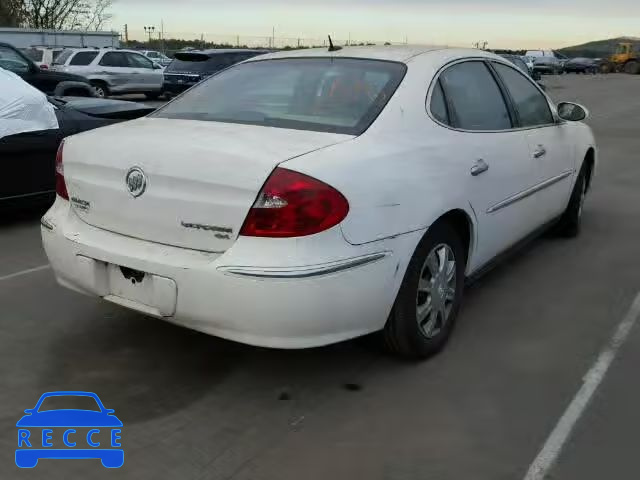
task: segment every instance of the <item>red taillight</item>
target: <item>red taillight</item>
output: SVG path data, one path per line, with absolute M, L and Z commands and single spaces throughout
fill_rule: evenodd
M 46 70 L 48 70 L 49 67 L 47 66 L 49 65 L 43 64 L 39 66 L 41 67 L 39 68 Z
M 55 165 L 56 194 L 62 198 L 68 200 L 69 198 L 64 176 L 63 159 L 63 153 L 64 139 L 60 144 L 56 154 Z
M 343 195 L 332 187 L 318 180 L 300 173 L 282 168 L 276 168 L 267 181 L 253 206 L 249 212 L 240 233 L 245 236 L 282 238 L 306 236 L 324 231 L 340 223 L 347 216 L 349 209 L 349 204 Z

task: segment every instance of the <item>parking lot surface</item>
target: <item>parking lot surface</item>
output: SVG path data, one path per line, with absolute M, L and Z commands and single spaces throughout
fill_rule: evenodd
M 509 480 L 522 479 L 582 384 L 582 380 L 630 308 L 640 289 L 640 136 L 638 130 L 640 75 L 547 77 L 548 93 L 556 100 L 580 101 L 592 111 L 591 120 L 600 148 L 600 165 L 593 191 L 587 200 L 582 236 L 572 241 L 546 235 L 469 288 L 457 328 L 448 349 L 436 358 L 422 363 L 403 362 L 383 355 L 362 340 L 306 351 L 276 351 L 239 345 L 175 326 L 57 287 L 40 245 L 38 212 L 15 214 L 0 224 L 0 438 L 0 478 L 74 478 L 287 479 L 439 479 Z M 548 475 L 548 479 L 638 479 L 636 430 L 640 427 L 638 365 L 640 358 L 640 327 L 634 327 Z M 45 391 L 80 390 L 95 392 L 123 422 L 124 467 L 116 471 L 103 469 L 97 460 L 56 461 L 43 459 L 35 469 L 20 471 L 13 463 L 17 435 L 16 422 Z

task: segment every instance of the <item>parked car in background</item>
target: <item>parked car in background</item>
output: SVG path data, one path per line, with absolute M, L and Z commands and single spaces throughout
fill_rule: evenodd
M 182 51 L 175 54 L 173 60 L 165 70 L 164 75 L 163 92 L 167 95 L 175 95 L 182 92 L 208 77 L 230 66 L 258 55 L 270 52 L 266 50 L 228 49 L 213 49 L 200 51 Z
M 42 69 L 46 69 L 50 68 L 54 60 L 61 54 L 64 49 L 63 47 L 32 46 L 28 48 L 22 48 L 19 50 L 23 53 Z
M 481 50 L 386 46 L 282 52 L 251 59 L 221 72 L 170 102 L 148 117 L 66 139 L 58 159 L 57 201 L 43 217 L 42 242 L 57 280 L 64 286 L 163 319 L 214 335 L 249 344 L 277 348 L 310 348 L 378 332 L 390 352 L 417 359 L 435 354 L 447 343 L 461 305 L 466 278 L 479 274 L 519 242 L 555 222 L 563 236 L 578 235 L 584 200 L 596 166 L 596 145 L 583 108 L 573 103 L 552 104 L 528 75 L 499 56 Z
M 87 78 L 95 90 L 97 96 L 103 98 L 113 95 L 136 93 L 141 93 L 152 99 L 159 97 L 161 93 L 163 80 L 162 68 L 137 51 L 120 49 L 106 48 L 101 49 L 93 48 L 82 48 L 80 49 L 67 49 L 58 57 L 52 66 L 52 70 L 80 74 Z
M 534 57 L 524 55 L 520 57 L 526 64 L 530 71 L 533 71 L 534 69 Z
M 164 54 L 160 52 L 156 51 L 145 50 L 139 52 L 154 62 L 164 67 L 168 66 L 171 63 L 172 59 Z
M 546 90 L 546 86 L 541 83 L 541 74 L 532 67 L 530 68 L 525 62 L 521 56 L 508 54 L 501 54 L 499 55 L 509 61 L 516 66 L 522 71 L 528 75 L 532 78 L 537 82 L 541 89 Z
M 55 161 L 56 153 L 62 139 L 70 135 L 128 120 L 139 118 L 152 112 L 154 108 L 135 102 L 94 98 L 63 97 L 59 98 L 43 97 L 43 104 L 49 103 L 55 110 L 58 128 L 50 128 L 43 130 L 25 131 L 0 138 L 0 160 L 2 160 L 2 175 L 0 175 L 0 211 L 26 205 L 51 203 L 55 196 Z
M 569 60 L 565 65 L 565 71 L 568 73 L 574 73 L 595 74 L 599 72 L 601 62 L 595 59 L 587 58 L 575 58 Z
M 534 70 L 540 73 L 547 74 L 560 74 L 564 73 L 564 66 L 568 59 L 567 57 L 553 50 L 528 50 L 524 56 L 533 58 L 534 66 Z
M 0 175 L 0 209 L 45 201 L 52 201 L 55 186 L 54 165 L 55 154 L 60 142 L 64 137 L 121 121 L 138 118 L 152 112 L 153 108 L 139 103 L 93 98 L 69 97 L 49 97 L 26 82 L 18 75 L 0 68 L 0 160 L 2 164 L 2 175 Z
M 94 92 L 87 79 L 83 76 L 62 72 L 56 72 L 46 69 L 42 69 L 23 53 L 19 50 L 11 45 L 6 43 L 0 43 L 0 68 L 10 71 L 21 77 L 26 82 L 44 93 L 48 95 L 93 96 Z

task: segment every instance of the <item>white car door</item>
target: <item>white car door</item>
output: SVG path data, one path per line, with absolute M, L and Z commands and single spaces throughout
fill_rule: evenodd
M 465 61 L 455 64 L 443 71 L 431 95 L 431 113 L 435 119 L 450 127 L 448 132 L 442 132 L 453 156 L 459 161 L 468 162 L 468 171 L 457 188 L 464 188 L 477 218 L 478 229 L 475 250 L 471 258 L 470 271 L 480 267 L 527 235 L 535 228 L 531 220 L 531 214 L 535 207 L 531 199 L 523 195 L 534 183 L 534 175 L 524 132 L 513 129 L 513 120 L 502 93 L 487 64 L 482 61 Z
M 575 167 L 575 157 L 571 147 L 570 137 L 571 133 L 569 125 L 556 122 L 547 98 L 529 78 L 510 66 L 499 63 L 492 63 L 510 96 L 520 128 L 525 129 L 535 182 L 531 193 L 536 202 L 535 221 L 540 224 L 544 224 L 561 214 L 566 208 L 572 184 Z
M 145 92 L 158 91 L 162 88 L 163 79 L 162 70 L 159 68 L 154 68 L 153 62 L 146 57 L 138 53 L 126 52 L 126 54 L 129 64 L 132 68 L 137 76 L 137 83 L 139 86 L 139 90 Z

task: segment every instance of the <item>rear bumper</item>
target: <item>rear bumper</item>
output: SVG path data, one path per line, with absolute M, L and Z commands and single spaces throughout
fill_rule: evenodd
M 171 93 L 176 95 L 181 93 L 192 87 L 196 83 L 192 84 L 182 84 L 168 83 L 164 83 L 163 86 L 163 92 Z
M 406 266 L 398 252 L 412 251 L 422 233 L 407 235 L 373 245 L 353 246 L 344 241 L 339 227 L 325 232 L 326 239 L 310 239 L 307 245 L 302 239 L 277 240 L 240 237 L 224 254 L 209 253 L 162 245 L 108 232 L 85 224 L 70 210 L 68 202 L 58 199 L 43 219 L 42 235 L 44 247 L 59 283 L 80 292 L 101 297 L 126 307 L 213 335 L 252 345 L 277 348 L 307 348 L 339 342 L 381 329 L 385 324 Z M 141 271 L 164 280 L 165 293 L 152 292 L 141 297 L 156 303 L 165 298 L 164 305 L 147 305 L 140 301 L 118 296 L 118 291 L 102 273 L 111 264 Z M 167 305 L 171 295 L 169 282 L 175 282 L 175 305 Z M 310 260 L 306 255 L 313 249 L 318 250 L 317 261 Z M 264 267 L 250 267 L 246 265 L 272 265 Z M 332 259 L 325 253 L 330 249 Z

